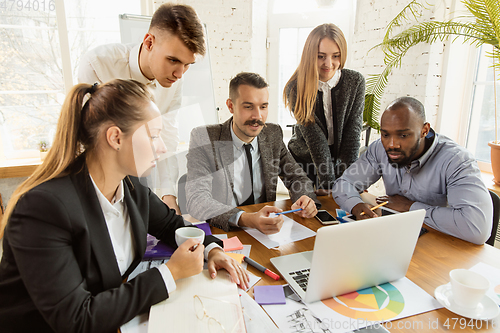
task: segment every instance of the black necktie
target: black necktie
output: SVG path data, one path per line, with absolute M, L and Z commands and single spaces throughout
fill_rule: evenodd
M 251 153 L 250 148 L 251 150 L 251 145 L 249 144 L 244 144 L 243 146 L 245 150 L 246 155 L 248 164 L 249 165 L 251 192 L 248 198 L 241 204 L 242 206 L 246 205 L 250 205 L 255 203 L 253 187 L 253 177 L 252 158 Z

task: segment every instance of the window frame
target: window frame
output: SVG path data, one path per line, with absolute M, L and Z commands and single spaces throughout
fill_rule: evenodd
M 43 29 L 56 30 L 58 35 L 60 58 L 62 65 L 62 78 L 64 86 L 63 90 L 35 91 L 28 90 L 21 93 L 28 94 L 40 93 L 49 94 L 62 94 L 54 98 L 58 99 L 62 96 L 65 96 L 71 89 L 74 86 L 75 82 L 71 57 L 71 49 L 69 41 L 69 35 L 74 29 L 69 31 L 67 25 L 67 17 L 65 0 L 53 0 L 55 4 L 55 11 L 56 27 L 42 27 L 37 29 Z M 5 151 L 3 138 L 0 134 L 0 167 L 11 167 L 15 165 L 30 165 L 34 163 L 39 163 L 40 157 L 40 152 L 36 149 L 32 149 Z M 147 12 L 146 14 L 151 12 L 153 3 L 151 0 L 139 0 L 140 4 L 141 15 Z M 32 29 L 37 28 L 32 26 L 12 25 L 3 25 L 0 27 L 11 29 Z M 17 91 L 2 91 L 0 94 L 15 94 Z
M 268 31 L 267 46 L 268 50 L 267 55 L 267 73 L 268 81 L 271 82 L 269 89 L 269 104 L 277 111 L 273 113 L 269 113 L 268 122 L 279 123 L 278 107 L 282 97 L 282 91 L 278 91 L 279 73 L 279 43 L 280 29 L 285 28 L 302 28 L 315 27 L 323 23 L 331 23 L 333 20 L 332 13 L 336 12 L 334 8 L 331 9 L 319 8 L 315 11 L 311 11 L 303 13 L 272 13 L 276 0 L 270 0 L 268 6 Z M 351 16 L 347 30 L 342 25 L 342 29 L 349 46 L 353 39 L 355 20 L 356 22 L 356 2 L 350 3 L 351 9 Z M 285 140 L 286 141 L 292 136 L 292 131 L 290 127 L 282 127 Z M 347 57 L 347 61 L 345 67 L 349 68 L 350 57 Z

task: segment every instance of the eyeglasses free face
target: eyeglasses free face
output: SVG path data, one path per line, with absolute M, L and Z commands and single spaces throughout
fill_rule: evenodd
M 193 298 L 194 306 L 194 310 L 197 318 L 202 321 L 206 319 L 209 333 L 230 333 L 243 332 L 242 324 L 243 324 L 242 320 L 243 316 L 242 312 L 238 310 L 237 305 L 224 300 L 220 300 L 198 295 L 194 295 Z

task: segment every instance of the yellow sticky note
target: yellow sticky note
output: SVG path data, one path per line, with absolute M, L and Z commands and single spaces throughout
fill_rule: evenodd
M 241 264 L 243 262 L 243 258 L 246 257 L 242 254 L 236 253 L 232 253 L 228 252 L 226 254 L 231 257 L 239 263 Z
M 243 245 L 237 236 L 234 236 L 228 239 L 223 239 L 224 251 L 228 251 L 239 250 L 243 249 Z

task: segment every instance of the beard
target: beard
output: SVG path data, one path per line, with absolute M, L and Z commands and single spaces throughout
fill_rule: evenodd
M 410 165 L 414 157 L 420 148 L 421 140 L 419 139 L 411 149 L 407 152 L 404 151 L 400 149 L 386 149 L 386 153 L 389 161 L 392 166 L 396 168 L 402 168 L 407 166 Z M 401 159 L 399 160 L 394 160 L 389 157 L 390 152 L 391 153 L 400 153 L 401 155 Z

